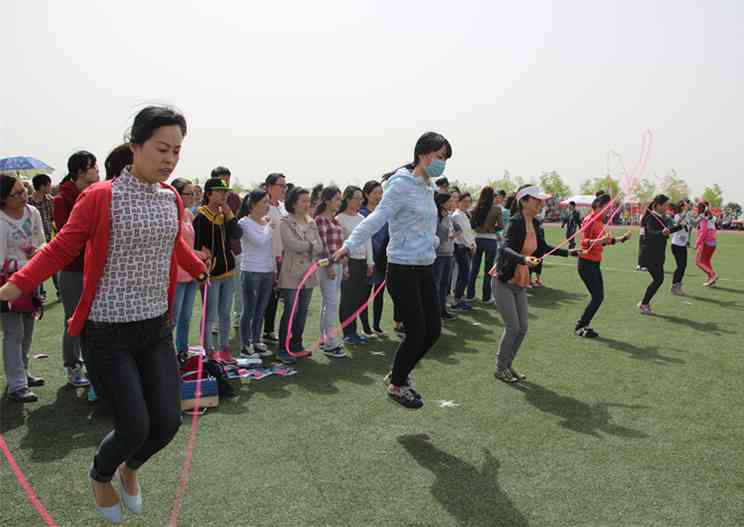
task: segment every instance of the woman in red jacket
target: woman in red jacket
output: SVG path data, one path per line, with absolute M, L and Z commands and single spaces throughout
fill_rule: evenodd
M 147 460 L 170 442 L 180 426 L 180 381 L 169 317 L 179 266 L 196 278 L 205 278 L 206 267 L 194 254 L 181 235 L 183 205 L 176 191 L 165 183 L 178 162 L 186 125 L 185 117 L 169 108 L 148 106 L 136 115 L 131 131 L 130 145 L 133 153 L 133 164 L 125 168 L 116 179 L 95 184 L 81 193 L 65 228 L 0 289 L 0 299 L 12 301 L 73 261 L 85 245 L 85 279 L 81 299 L 68 325 L 70 335 L 81 335 L 83 354 L 97 388 L 112 405 L 115 418 L 114 430 L 105 437 L 94 458 L 90 475 L 97 511 L 114 524 L 123 521 L 120 498 L 110 481 L 115 478 L 121 486 L 121 499 L 131 512 L 142 512 L 142 500 L 136 472 Z
M 578 262 L 578 273 L 591 295 L 591 299 L 575 327 L 575 332 L 577 336 L 592 338 L 599 336 L 597 332 L 590 327 L 591 321 L 603 302 L 604 296 L 603 276 L 600 268 L 604 247 L 619 242 L 623 243 L 631 237 L 631 231 L 627 232 L 619 238 L 611 237 L 604 224 L 604 212 L 611 200 L 609 194 L 599 194 L 592 203 L 592 212 L 582 222 L 583 233 L 581 243 L 582 250 Z

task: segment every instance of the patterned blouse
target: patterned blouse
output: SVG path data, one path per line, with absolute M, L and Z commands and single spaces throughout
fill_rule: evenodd
M 110 234 L 106 264 L 92 306 L 89 319 L 97 322 L 120 323 L 132 322 L 157 318 L 168 311 L 168 293 L 170 270 L 173 248 L 178 231 L 178 213 L 175 195 L 172 190 L 153 184 L 143 183 L 131 175 L 130 167 L 126 167 L 112 185 L 112 197 L 110 213 Z
M 51 240 L 52 234 L 53 212 L 53 200 L 50 196 L 46 195 L 38 202 L 31 197 L 28 201 L 29 204 L 37 208 L 41 216 L 44 231 L 47 243 Z

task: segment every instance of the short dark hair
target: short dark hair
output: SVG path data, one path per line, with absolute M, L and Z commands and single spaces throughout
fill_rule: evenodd
M 284 174 L 280 173 L 270 173 L 266 178 L 265 183 L 267 187 L 268 190 L 268 186 L 275 185 L 280 178 L 285 178 Z
M 288 194 L 285 203 L 285 209 L 290 213 L 295 213 L 295 206 L 299 198 L 303 194 L 308 194 L 310 193 L 307 189 L 298 186 L 293 188 Z
M 142 145 L 152 137 L 157 129 L 166 126 L 178 126 L 185 137 L 187 133 L 187 125 L 185 117 L 179 112 L 173 108 L 165 106 L 149 106 L 144 108 L 135 116 L 129 135 L 129 141 L 131 144 Z
M 447 178 L 448 177 L 442 176 L 435 181 L 435 185 L 438 186 L 449 187 L 449 182 Z
M 13 175 L 9 174 L 0 174 L 0 207 L 5 206 L 7 200 L 11 193 L 13 188 L 19 179 Z
M 505 190 L 502 189 L 497 191 L 497 194 L 503 198 L 507 197 L 505 196 L 507 195 Z
M 218 166 L 211 171 L 211 178 L 220 178 L 224 176 L 230 177 L 231 175 L 231 171 L 226 167 L 222 166 Z
M 32 178 L 33 187 L 35 191 L 39 191 L 41 187 L 52 184 L 51 178 L 46 174 L 38 174 Z
M 104 163 L 106 174 L 106 180 L 111 180 L 119 176 L 122 170 L 127 166 L 133 164 L 133 155 L 129 143 L 123 143 L 112 150 L 108 155 Z
M 576 205 L 575 201 L 570 201 L 569 204 L 569 206 L 576 207 Z

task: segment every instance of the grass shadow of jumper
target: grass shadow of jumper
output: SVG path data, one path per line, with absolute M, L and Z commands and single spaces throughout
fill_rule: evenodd
M 424 468 L 432 472 L 436 479 L 431 488 L 431 493 L 460 526 L 481 527 L 486 526 L 527 527 L 528 522 L 524 515 L 516 508 L 509 497 L 500 487 L 498 481 L 500 461 L 494 458 L 488 449 L 483 449 L 485 459 L 483 465 L 480 469 L 434 446 L 426 434 L 400 435 L 397 440 L 409 454 Z
M 600 432 L 630 439 L 642 439 L 648 437 L 647 433 L 613 423 L 608 410 L 613 407 L 637 410 L 649 408 L 641 405 L 627 405 L 620 403 L 599 402 L 591 404 L 558 393 L 542 386 L 528 382 L 511 384 L 525 394 L 526 401 L 531 405 L 542 412 L 554 415 L 561 419 L 559 425 L 566 429 L 600 438 Z
M 699 322 L 695 320 L 687 318 L 683 318 L 672 315 L 668 315 L 656 313 L 653 318 L 668 321 L 675 324 L 686 326 L 696 331 L 711 335 L 720 336 L 723 334 L 730 334 L 734 332 L 720 327 L 718 323 L 710 321 L 708 322 Z
M 685 360 L 660 354 L 658 346 L 639 347 L 627 342 L 617 340 L 605 337 L 599 337 L 594 340 L 614 350 L 620 351 L 627 354 L 631 357 L 638 360 L 653 362 L 657 364 L 686 364 Z

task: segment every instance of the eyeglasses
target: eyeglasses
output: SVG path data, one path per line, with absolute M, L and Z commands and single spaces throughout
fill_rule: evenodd
M 9 194 L 9 197 L 16 198 L 20 198 L 25 195 L 26 196 L 27 196 L 27 192 L 26 190 L 22 190 L 14 193 Z
M 193 192 L 182 193 L 183 196 L 187 196 L 191 197 L 195 195 L 195 193 Z

